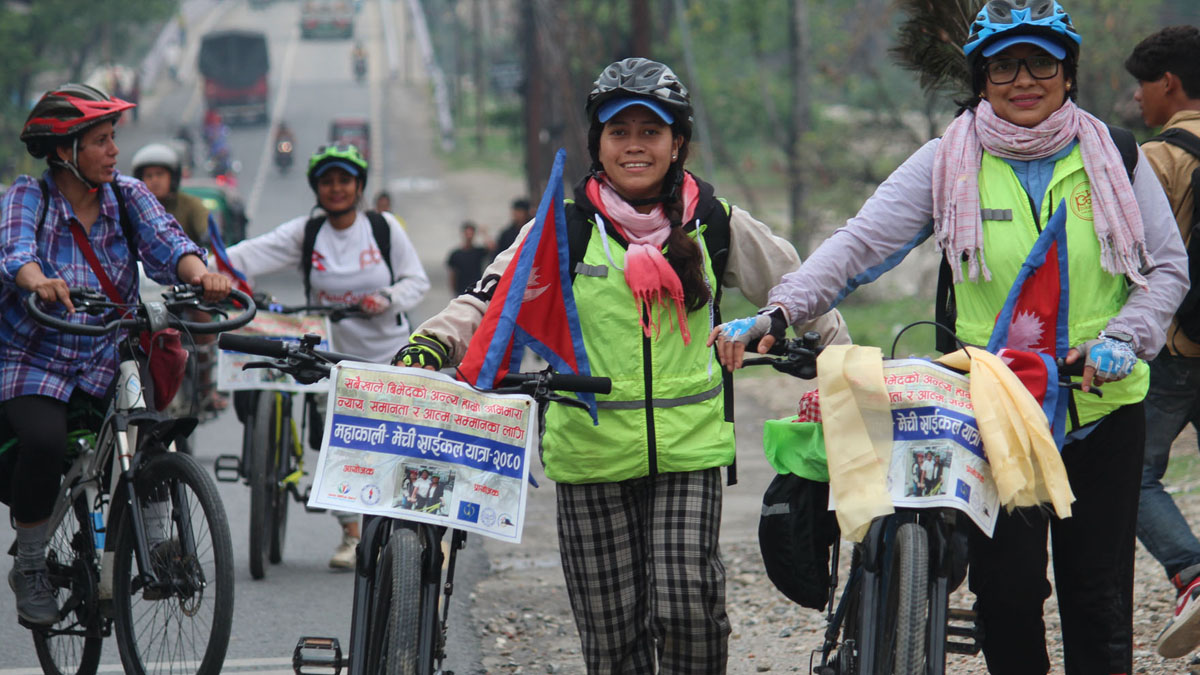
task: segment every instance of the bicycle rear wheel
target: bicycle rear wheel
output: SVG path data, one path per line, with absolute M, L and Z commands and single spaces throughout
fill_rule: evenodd
M 390 595 L 390 611 L 387 620 L 387 637 L 382 654 L 383 671 L 389 675 L 416 675 L 420 640 L 420 604 L 424 546 L 417 532 L 408 528 L 396 528 L 392 534 L 387 553 L 380 559 L 391 558 L 390 587 L 376 587 L 377 593 Z
M 126 509 L 120 522 L 114 562 L 114 606 L 118 647 L 126 673 L 182 673 L 219 674 L 229 642 L 233 605 L 233 556 L 227 519 L 215 487 L 196 461 L 185 455 L 164 452 L 150 457 L 137 471 L 135 483 L 139 503 L 132 506 L 150 514 L 166 515 L 158 523 L 153 515 L 145 517 L 150 563 L 162 585 L 147 586 L 135 563 L 135 535 L 131 509 Z
M 98 577 L 95 564 L 95 546 L 90 521 L 91 515 L 86 495 L 79 493 L 58 523 L 52 525 L 47 557 L 50 582 L 62 614 L 58 622 L 50 627 L 35 629 L 32 633 L 36 653 L 43 671 L 51 675 L 89 675 L 96 672 L 103 645 L 104 622 L 98 610 Z
M 251 446 L 248 453 L 249 464 L 247 469 L 250 495 L 249 561 L 252 579 L 262 579 L 265 575 L 266 561 L 268 557 L 274 513 L 275 500 L 273 495 L 276 486 L 275 467 L 281 449 L 276 432 L 277 404 L 280 398 L 275 392 L 265 391 L 258 394 L 251 429 Z
M 918 523 L 903 523 L 897 530 L 885 573 L 887 591 L 885 611 L 878 642 L 877 661 L 882 667 L 879 672 L 907 675 L 926 672 L 926 629 L 929 613 L 929 555 L 926 530 Z

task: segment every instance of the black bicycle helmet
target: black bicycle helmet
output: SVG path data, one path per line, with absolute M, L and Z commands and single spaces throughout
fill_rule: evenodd
M 136 105 L 110 96 L 90 85 L 69 83 L 44 94 L 31 111 L 19 137 L 33 157 L 40 158 L 47 156 L 55 146 L 71 141 L 96 124 L 105 121 L 116 121 L 124 111 Z
M 688 91 L 669 67 L 661 63 L 644 58 L 632 57 L 610 64 L 596 79 L 588 96 L 585 109 L 590 122 L 596 122 L 599 107 L 611 99 L 622 97 L 644 97 L 665 107 L 676 118 L 674 124 L 687 140 L 691 138 L 693 109 Z

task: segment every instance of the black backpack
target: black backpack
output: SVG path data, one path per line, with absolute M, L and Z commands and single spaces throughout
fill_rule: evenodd
M 1200 279 L 1200 239 L 1195 235 L 1200 223 L 1200 166 L 1192 172 L 1191 183 L 1194 202 L 1190 229 L 1187 244 L 1189 276 L 1191 280 L 1191 286 L 1175 314 L 1180 329 L 1190 341 L 1200 343 L 1200 290 L 1197 286 Z M 1171 144 L 1184 150 L 1200 160 L 1200 138 L 1185 130 L 1178 128 L 1170 128 L 1146 142 L 1159 141 Z
M 954 334 L 957 316 L 956 301 L 950 266 L 943 255 L 940 263 L 935 304 L 935 321 L 943 326 L 947 327 L 950 331 L 936 330 L 935 342 L 936 348 L 941 353 L 949 353 L 959 349 Z M 1121 156 L 1127 175 L 1132 182 L 1137 163 L 1138 147 L 1135 136 L 1128 129 L 1108 125 L 1108 130 Z
M 302 274 L 306 301 L 311 302 L 311 281 L 312 257 L 318 232 L 326 220 L 326 215 L 320 215 L 306 221 L 301 253 L 300 268 Z M 395 274 L 391 258 L 391 230 L 383 215 L 375 211 L 367 211 L 366 214 L 370 223 L 374 239 L 389 272 L 389 283 L 395 283 Z

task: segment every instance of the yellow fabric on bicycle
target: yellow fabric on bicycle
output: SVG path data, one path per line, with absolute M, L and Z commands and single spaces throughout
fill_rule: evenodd
M 887 489 L 886 477 L 891 458 L 893 434 L 892 414 L 883 375 L 882 354 L 878 348 L 854 345 L 829 345 L 817 358 L 819 394 L 829 473 L 831 501 L 836 505 L 836 514 L 843 538 L 860 542 L 873 518 L 895 512 Z
M 1011 511 L 1015 507 L 1032 506 L 1050 502 L 1060 518 L 1069 517 L 1074 499 L 1060 454 L 1052 436 L 1046 416 L 1035 398 L 999 357 L 984 350 L 977 348 L 953 352 L 936 360 L 940 363 L 970 373 L 970 392 L 976 420 L 983 440 L 983 445 L 1002 504 Z

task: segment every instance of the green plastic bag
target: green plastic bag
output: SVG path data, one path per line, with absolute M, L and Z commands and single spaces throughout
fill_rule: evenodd
M 794 422 L 797 417 L 765 421 L 763 447 L 768 461 L 778 474 L 794 474 L 814 481 L 828 482 L 829 478 L 822 424 L 814 422 Z

